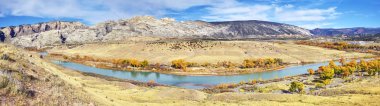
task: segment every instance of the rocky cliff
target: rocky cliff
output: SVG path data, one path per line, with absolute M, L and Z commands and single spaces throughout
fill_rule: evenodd
M 40 33 L 53 30 L 60 30 L 68 28 L 75 29 L 82 28 L 86 28 L 86 26 L 81 23 L 77 22 L 69 22 L 55 21 L 57 22 L 52 22 L 40 23 L 32 25 L 26 25 L 12 26 L 1 28 L 0 37 L 3 38 L 2 41 L 5 42 L 9 41 L 12 37 L 13 38 L 20 36 L 29 35 L 33 34 Z
M 183 37 L 192 38 L 196 37 L 219 38 L 247 38 L 270 37 L 307 37 L 312 35 L 308 30 L 295 26 L 271 22 L 259 21 L 254 20 L 250 21 L 211 22 L 197 21 L 182 21 L 178 22 L 173 19 L 169 18 L 155 19 L 154 17 L 146 16 L 142 16 L 129 19 L 125 19 L 114 21 L 108 21 L 92 26 L 86 26 L 78 22 L 50 22 L 31 25 L 10 26 L 10 27 L 1 28 L 0 35 L 0 40 L 3 42 L 9 42 L 16 45 L 26 47 L 42 47 L 48 45 L 71 44 L 93 43 L 98 42 L 119 42 L 134 36 L 148 36 L 171 37 Z

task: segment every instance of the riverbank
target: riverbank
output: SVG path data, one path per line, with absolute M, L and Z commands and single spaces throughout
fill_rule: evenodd
M 301 65 L 316 64 L 313 62 L 298 64 L 281 63 L 281 65 L 275 65 L 271 67 L 263 68 L 258 67 L 248 68 L 240 68 L 243 67 L 238 65 L 240 64 L 233 64 L 233 67 L 227 67 L 223 65 L 216 65 L 208 64 L 208 66 L 198 65 L 199 66 L 186 67 L 186 70 L 173 68 L 170 65 L 160 64 L 149 65 L 145 67 L 135 67 L 119 65 L 115 64 L 113 60 L 119 60 L 117 59 L 99 59 L 87 56 L 77 56 L 79 55 L 72 56 L 68 56 L 61 54 L 49 54 L 47 57 L 52 60 L 66 61 L 71 62 L 82 64 L 93 67 L 114 70 L 126 71 L 135 72 L 155 72 L 159 73 L 177 75 L 188 76 L 224 76 L 239 75 L 255 73 L 275 71 L 282 70 L 286 68 Z M 362 59 L 369 58 L 373 58 L 371 57 L 365 57 Z M 328 61 L 322 61 L 324 62 L 319 62 L 321 63 L 326 62 Z M 340 59 L 337 59 L 333 61 L 337 61 Z M 69 57 L 74 57 L 74 59 L 72 58 Z
M 46 57 L 52 60 L 56 60 L 73 62 L 93 67 L 114 70 L 131 71 L 142 72 L 155 72 L 167 74 L 180 75 L 203 76 L 222 76 L 235 75 L 255 73 L 260 72 L 264 72 L 280 70 L 290 66 L 293 66 L 295 64 L 287 64 L 285 63 L 275 64 L 269 67 L 262 67 L 242 68 L 237 64 L 236 64 L 225 62 L 224 61 L 222 65 L 218 64 L 208 64 L 207 66 L 201 65 L 196 66 L 186 67 L 186 69 L 177 69 L 172 67 L 172 66 L 164 64 L 152 64 L 148 65 L 145 67 L 135 67 L 119 65 L 113 63 L 115 59 L 98 59 L 91 57 L 87 56 L 83 56 L 83 58 L 80 57 L 82 56 L 68 56 L 60 54 L 50 54 Z M 75 57 L 74 59 L 72 58 L 70 60 L 70 57 Z
M 380 75 L 379 64 L 380 60 L 378 58 L 373 60 L 361 60 L 360 62 L 353 60 L 347 63 L 343 60 L 341 62 L 342 65 L 337 65 L 336 66 L 334 62 L 330 62 L 328 65 L 319 67 L 318 70 L 310 70 L 308 74 L 304 74 L 282 78 L 270 80 L 257 80 L 243 81 L 239 83 L 230 83 L 220 84 L 211 88 L 202 89 L 204 91 L 210 93 L 235 92 L 265 93 L 284 94 L 289 94 L 298 93 L 312 95 L 331 95 L 348 94 L 365 93 L 369 91 L 354 91 L 351 89 L 353 85 L 360 84 L 367 82 L 372 84 L 380 82 L 379 75 Z M 298 91 L 292 91 L 290 86 L 293 86 L 293 84 L 299 84 L 293 89 L 298 89 Z M 338 90 L 335 88 L 351 88 L 349 89 L 344 89 Z M 354 86 L 359 87 L 361 86 Z M 358 88 L 356 89 L 362 89 Z

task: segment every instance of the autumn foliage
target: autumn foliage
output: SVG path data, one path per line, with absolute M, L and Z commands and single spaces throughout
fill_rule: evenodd
M 247 59 L 243 61 L 242 66 L 244 68 L 256 68 L 254 67 L 266 68 L 278 66 L 283 65 L 283 60 L 278 58 L 268 58 L 264 59 L 258 58 L 260 59 Z
M 300 93 L 304 92 L 304 84 L 303 83 L 294 81 L 295 82 L 291 82 L 291 85 L 289 89 L 290 92 L 296 92 Z
M 299 44 L 306 45 L 315 46 L 334 49 L 340 50 L 351 49 L 362 49 L 366 48 L 366 47 L 355 44 L 350 44 L 346 42 L 342 41 L 343 42 L 324 42 L 308 41 L 298 41 L 294 43 Z
M 309 76 L 310 75 L 312 75 L 316 72 L 312 69 L 308 69 Z
M 353 74 L 354 74 L 354 72 L 358 71 L 362 73 L 363 72 L 367 73 L 368 76 L 373 76 L 380 73 L 380 61 L 379 59 L 371 60 L 366 61 L 361 59 L 359 63 L 355 60 L 354 59 L 347 63 L 343 62 L 342 59 L 340 61 L 341 65 L 336 65 L 334 61 L 330 61 L 328 66 L 321 66 L 317 71 L 319 75 L 321 80 L 324 84 L 328 84 L 330 83 L 332 78 L 337 77 L 347 77 Z M 309 68 L 308 72 L 310 70 Z
M 171 63 L 173 64 L 171 65 L 173 68 L 182 69 L 187 69 L 187 68 L 189 64 L 189 63 L 182 59 L 177 59 L 179 60 L 173 60 Z

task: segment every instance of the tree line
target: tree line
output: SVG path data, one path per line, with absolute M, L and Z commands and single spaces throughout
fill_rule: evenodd
M 380 59 L 370 60 L 366 61 L 362 59 L 358 62 L 354 59 L 353 59 L 349 62 L 345 62 L 347 61 L 343 58 L 338 62 L 342 65 L 336 65 L 334 61 L 330 61 L 328 65 L 319 67 L 318 70 L 313 71 L 309 71 L 309 74 L 318 73 L 321 81 L 325 84 L 329 84 L 331 79 L 336 78 L 334 77 L 340 78 L 344 78 L 354 74 L 356 72 L 358 72 L 360 76 L 366 75 L 369 76 L 373 76 L 380 73 Z M 311 69 L 310 69 L 308 70 L 313 70 Z
M 276 58 L 261 58 L 257 59 L 246 59 L 240 64 L 234 63 L 229 61 L 225 61 L 219 62 L 215 64 L 207 63 L 202 64 L 198 64 L 193 62 L 188 62 L 183 59 L 173 60 L 171 63 L 171 67 L 179 69 L 185 69 L 188 67 L 195 67 L 199 66 L 208 67 L 215 67 L 234 68 L 240 68 L 244 69 L 249 68 L 270 68 L 278 66 L 281 66 L 285 64 L 282 59 Z

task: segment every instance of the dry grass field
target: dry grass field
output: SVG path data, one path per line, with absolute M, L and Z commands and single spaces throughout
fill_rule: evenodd
M 154 63 L 169 64 L 173 60 L 180 59 L 201 64 L 206 63 L 215 63 L 225 61 L 241 64 L 244 59 L 271 58 L 279 58 L 283 60 L 287 63 L 316 62 L 326 61 L 343 57 L 349 58 L 360 57 L 365 57 L 374 56 L 370 54 L 340 51 L 317 47 L 302 45 L 297 45 L 289 41 L 280 43 L 259 41 L 165 41 L 161 42 L 132 42 L 120 44 L 87 44 L 69 49 L 63 46 L 52 49 L 47 52 L 51 53 L 62 54 L 72 56 L 76 55 L 110 59 L 114 58 L 117 59 L 128 59 L 147 60 L 154 65 Z
M 349 84 L 337 88 L 331 89 L 331 95 L 323 96 L 304 95 L 294 94 L 249 93 L 241 92 L 222 93 L 212 94 L 207 93 L 197 90 L 184 89 L 175 87 L 168 87 L 164 86 L 150 87 L 138 86 L 126 81 L 115 80 L 83 74 L 74 70 L 66 69 L 39 58 L 36 54 L 32 54 L 19 49 L 15 49 L 11 46 L 4 46 L 0 48 L 1 53 L 10 55 L 13 60 L 12 64 L 23 64 L 22 66 L 34 67 L 39 68 L 36 75 L 34 71 L 25 71 L 27 75 L 32 75 L 37 78 L 27 83 L 35 86 L 36 96 L 29 98 L 27 102 L 19 101 L 15 103 L 11 101 L 7 101 L 1 100 L 1 103 L 7 105 L 20 105 L 24 104 L 39 105 L 34 103 L 41 103 L 45 105 L 57 105 L 60 103 L 66 103 L 61 105 L 84 105 L 75 103 L 90 103 L 86 105 L 112 105 L 116 106 L 129 105 L 170 105 L 177 106 L 196 105 L 203 106 L 218 105 L 216 106 L 225 105 L 231 106 L 244 105 L 289 105 L 293 106 L 298 105 L 366 105 L 376 105 L 380 104 L 380 94 L 380 87 L 379 78 L 375 78 Z M 21 95 L 20 93 L 12 96 L 2 95 L 0 96 L 6 98 L 17 97 L 28 98 Z M 43 80 L 45 75 L 54 76 L 53 81 L 49 81 Z M 63 85 L 58 86 L 53 83 L 51 82 L 62 81 Z M 38 83 L 42 81 L 46 81 L 43 86 Z M 49 92 L 55 92 L 54 95 L 49 95 Z M 53 89 L 47 89 L 52 84 Z M 348 91 L 344 92 L 336 93 L 336 91 Z M 59 100 L 61 101 L 53 101 L 50 99 Z M 45 100 L 41 102 L 37 102 L 40 100 Z M 6 64 L 2 64 L 2 66 L 6 66 Z M 78 102 L 71 102 L 75 100 Z M 4 59 L 2 62 L 6 62 Z M 16 54 L 17 58 L 14 57 Z M 7 61 L 12 61 L 8 59 Z

